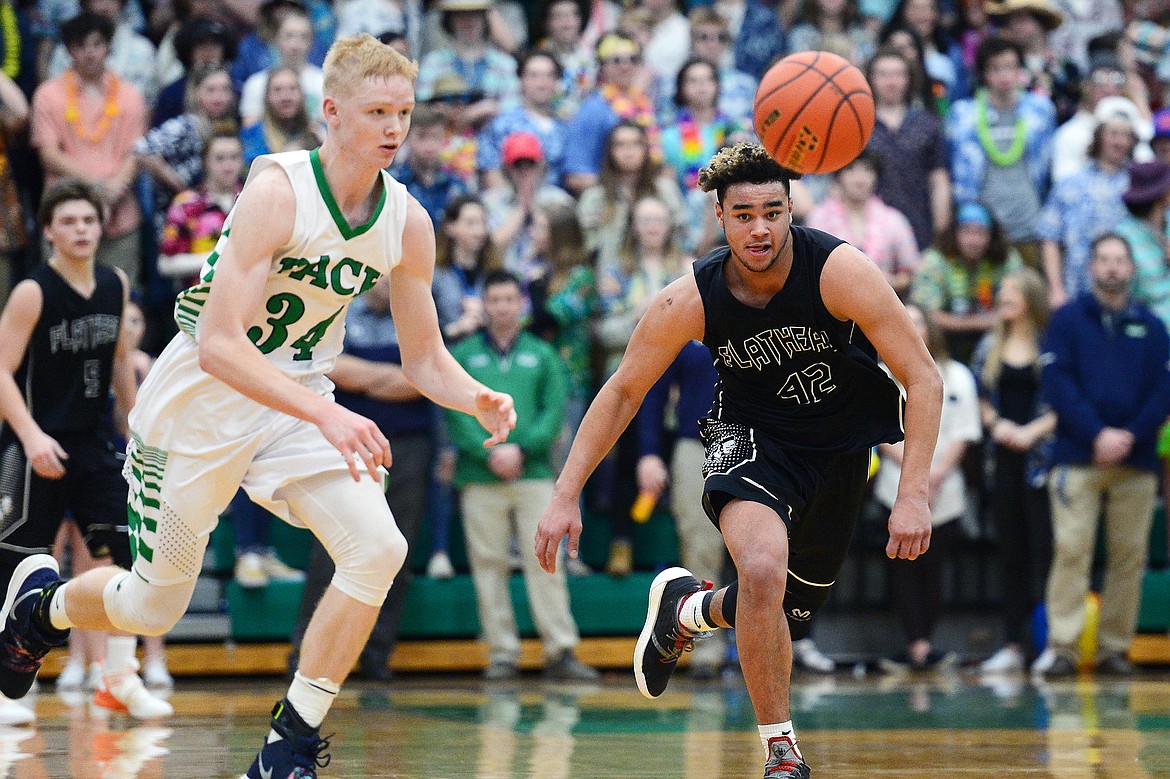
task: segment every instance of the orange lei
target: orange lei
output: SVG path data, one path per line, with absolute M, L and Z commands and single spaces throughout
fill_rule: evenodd
M 117 101 L 120 81 L 112 71 L 108 74 L 110 79 L 105 102 L 100 120 L 92 131 L 85 127 L 82 121 L 79 104 L 80 98 L 80 80 L 75 70 L 69 68 L 64 75 L 64 83 L 67 100 L 65 119 L 73 128 L 76 134 L 83 140 L 93 144 L 98 144 L 109 130 L 113 119 L 120 115 L 120 108 Z

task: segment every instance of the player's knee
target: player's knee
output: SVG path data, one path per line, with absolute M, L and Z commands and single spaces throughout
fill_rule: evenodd
M 144 581 L 140 576 L 128 572 L 116 576 L 109 581 L 103 591 L 103 600 L 110 622 L 119 629 L 140 635 L 155 636 L 168 632 L 186 612 L 194 582 L 161 586 Z
M 747 591 L 762 593 L 774 593 L 778 598 L 785 588 L 786 567 L 783 559 L 779 559 L 765 550 L 754 550 L 742 555 L 735 561 L 741 588 Z
M 364 540 L 335 561 L 336 569 L 334 584 L 342 591 L 360 601 L 372 605 L 381 605 L 398 572 L 406 560 L 408 549 L 407 541 L 397 527 L 392 526 L 377 536 Z
M 789 575 L 784 598 L 784 611 L 793 640 L 799 640 L 808 636 L 811 628 L 811 622 L 814 616 L 825 603 L 829 595 L 830 587 L 821 586 L 798 579 Z

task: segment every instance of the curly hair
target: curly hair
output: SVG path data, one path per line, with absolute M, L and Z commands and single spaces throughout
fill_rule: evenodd
M 783 184 L 786 194 L 790 194 L 790 181 L 801 178 L 800 174 L 785 168 L 771 158 L 760 144 L 753 142 L 743 142 L 733 146 L 723 148 L 712 157 L 708 165 L 699 171 L 698 185 L 705 192 L 716 191 L 718 202 L 722 204 L 725 192 L 729 186 L 740 183 L 760 184 L 778 181 Z

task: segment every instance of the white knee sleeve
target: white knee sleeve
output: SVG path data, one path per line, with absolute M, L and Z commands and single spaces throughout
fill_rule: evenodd
M 187 609 L 195 587 L 195 580 L 165 586 L 148 583 L 132 571 L 117 575 L 109 581 L 103 591 L 103 600 L 107 616 L 117 628 L 134 634 L 155 636 L 164 634 L 179 621 Z
M 332 584 L 343 593 L 365 604 L 380 608 L 407 555 L 407 542 L 395 522 L 379 485 L 364 474 L 361 483 L 354 483 L 347 474 L 325 474 L 295 482 L 282 488 L 279 497 L 288 503 L 291 514 L 312 530 L 333 559 L 336 569 Z
M 392 524 L 379 537 L 369 539 L 356 547 L 349 546 L 334 558 L 336 569 L 331 583 L 342 592 L 359 601 L 372 606 L 380 607 L 384 601 L 395 577 L 405 561 L 407 553 L 407 542 L 396 526 Z

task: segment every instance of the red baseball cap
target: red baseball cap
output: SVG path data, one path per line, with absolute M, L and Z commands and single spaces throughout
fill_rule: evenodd
M 528 132 L 513 132 L 506 137 L 502 149 L 503 162 L 509 166 L 520 160 L 530 160 L 536 162 L 545 161 L 541 142 L 535 134 Z

